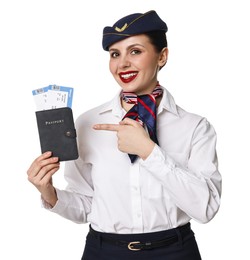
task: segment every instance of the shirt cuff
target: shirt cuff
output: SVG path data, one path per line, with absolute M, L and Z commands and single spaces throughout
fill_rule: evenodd
M 155 145 L 154 148 L 151 153 L 147 158 L 146 160 L 141 160 L 141 165 L 151 172 L 157 172 L 161 171 L 162 168 L 168 166 L 166 167 L 170 169 L 168 170 L 173 170 L 176 166 L 174 160 L 168 156 L 167 155 L 158 145 Z
M 58 199 L 56 203 L 53 208 L 47 201 L 45 201 L 41 196 L 42 207 L 52 212 L 58 213 L 63 211 L 66 207 L 66 204 L 63 202 L 68 200 L 66 199 L 67 195 L 64 191 L 58 190 L 60 189 L 54 188 L 56 189 L 57 197 Z

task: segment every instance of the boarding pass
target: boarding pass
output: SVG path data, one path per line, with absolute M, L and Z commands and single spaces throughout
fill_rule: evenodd
M 45 87 L 44 87 L 33 90 L 32 92 L 35 102 L 37 111 L 52 109 L 66 107 L 72 107 L 73 92 L 73 88 L 69 87 L 54 85 L 50 85 Z

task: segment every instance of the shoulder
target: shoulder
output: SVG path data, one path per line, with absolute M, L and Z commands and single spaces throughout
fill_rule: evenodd
M 100 114 L 107 108 L 108 108 L 111 102 L 111 100 L 100 105 L 90 109 L 84 112 L 77 117 L 75 124 L 78 126 L 84 123 L 90 123 L 94 121 L 98 116 Z
M 204 134 L 209 132 L 210 134 L 215 135 L 215 131 L 213 127 L 206 117 L 197 113 L 193 112 L 191 112 L 176 104 L 176 103 L 173 97 L 170 92 L 166 89 L 164 89 L 166 94 L 162 97 L 164 98 L 163 103 L 163 107 L 165 110 L 165 112 L 173 112 L 171 113 L 165 113 L 165 115 L 171 116 L 171 120 L 175 120 L 173 121 L 177 124 L 174 125 L 179 127 L 180 128 L 185 132 L 189 132 L 191 134 L 195 135 L 195 133 Z
M 205 117 L 201 115 L 195 113 L 189 112 L 178 106 L 177 105 L 177 109 L 181 120 L 183 120 L 184 124 L 190 126 L 188 127 L 192 126 L 194 132 L 194 136 L 195 134 L 202 135 L 211 135 L 215 136 L 216 134 L 215 130 L 213 126 L 209 120 Z
M 199 122 L 205 118 L 204 116 L 191 112 L 188 111 L 177 105 L 176 104 L 177 111 L 180 119 L 188 122 L 198 123 Z

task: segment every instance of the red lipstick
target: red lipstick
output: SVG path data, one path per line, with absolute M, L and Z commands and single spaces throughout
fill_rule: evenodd
M 123 83 L 128 83 L 135 79 L 138 74 L 138 72 L 136 71 L 129 71 L 125 72 L 120 72 L 119 74 L 120 78 Z

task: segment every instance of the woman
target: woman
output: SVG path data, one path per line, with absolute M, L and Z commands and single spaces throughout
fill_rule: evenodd
M 90 229 L 87 238 L 82 260 L 143 259 L 161 260 L 188 259 L 196 260 L 201 259 L 199 251 L 190 223 L 191 219 L 204 223 L 210 221 L 219 210 L 221 191 L 221 177 L 217 167 L 216 146 L 216 134 L 210 123 L 203 117 L 187 112 L 175 104 L 173 97 L 157 80 L 158 73 L 167 62 L 168 52 L 166 36 L 167 26 L 154 10 L 143 14 L 136 13 L 123 17 L 111 27 L 105 27 L 103 33 L 103 48 L 110 53 L 110 71 L 121 88 L 112 100 L 80 115 L 76 122 L 78 136 L 79 158 L 74 161 L 68 161 L 65 165 L 65 178 L 68 183 L 66 190 L 59 190 L 52 185 L 52 177 L 59 169 L 59 161 L 49 152 L 43 154 L 34 160 L 28 171 L 28 178 L 40 191 L 44 205 L 47 209 L 77 223 L 90 223 Z

